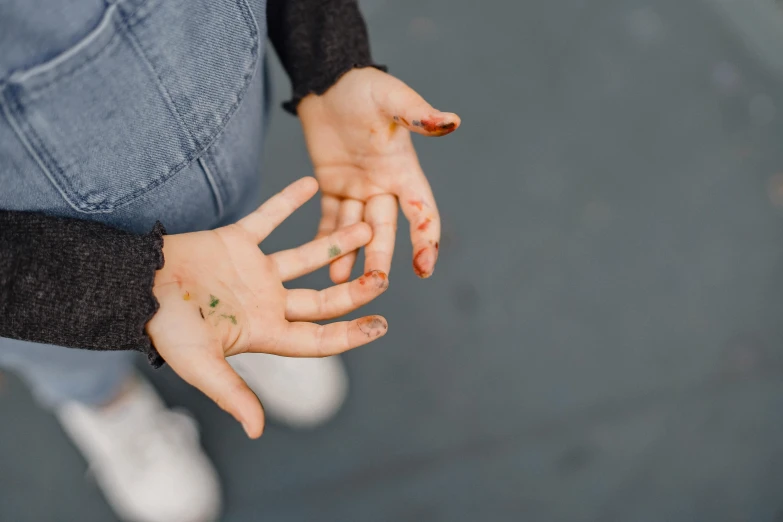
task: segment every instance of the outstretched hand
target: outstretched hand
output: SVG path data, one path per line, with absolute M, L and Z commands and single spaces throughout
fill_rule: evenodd
M 170 367 L 185 380 L 202 391 L 237 419 L 251 438 L 261 436 L 264 424 L 263 410 L 256 396 L 227 362 L 226 357 L 245 352 L 259 352 L 294 357 L 322 357 L 340 353 L 373 341 L 386 333 L 388 322 L 381 316 L 369 316 L 354 320 L 321 325 L 313 323 L 344 315 L 371 301 L 386 290 L 388 283 L 386 272 L 372 271 L 349 283 L 339 284 L 324 290 L 286 289 L 282 283 L 311 272 L 367 244 L 373 238 L 370 226 L 362 222 L 341 228 L 297 248 L 264 255 L 257 245 L 282 222 L 317 192 L 319 184 L 312 178 L 302 178 L 274 196 L 253 213 L 235 224 L 209 231 L 165 236 L 163 249 L 166 265 L 156 275 L 153 291 L 160 304 L 159 310 L 146 327 L 157 350 Z
M 406 84 L 392 76 L 373 68 L 351 70 L 321 96 L 309 95 L 302 100 L 298 108 L 307 145 L 322 192 L 322 216 L 317 237 L 324 237 L 339 228 L 362 222 L 368 223 L 373 229 L 373 239 L 365 248 L 365 271 L 378 270 L 389 273 L 394 247 L 399 203 L 410 224 L 414 272 L 423 279 L 432 275 L 437 260 L 441 229 L 440 218 L 430 186 L 422 170 L 410 136 L 411 132 L 429 136 L 441 136 L 451 133 L 459 127 L 460 119 L 457 115 L 436 110 Z M 335 283 L 347 282 L 356 259 L 356 253 L 351 253 L 331 263 L 330 274 Z

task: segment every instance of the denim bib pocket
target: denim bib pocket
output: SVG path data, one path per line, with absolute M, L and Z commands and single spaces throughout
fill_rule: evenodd
M 82 213 L 108 213 L 133 201 L 162 184 L 199 157 L 217 137 L 236 110 L 256 70 L 261 45 L 257 24 L 245 0 L 122 0 L 109 2 L 100 24 L 77 44 L 47 62 L 13 74 L 0 84 L 0 105 L 16 134 L 71 207 Z

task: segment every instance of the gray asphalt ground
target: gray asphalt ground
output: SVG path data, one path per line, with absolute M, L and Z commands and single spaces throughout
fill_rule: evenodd
M 227 522 L 311 522 L 514 522 L 783 522 L 783 76 L 783 13 L 780 38 L 749 38 L 746 24 L 715 4 L 742 0 L 484 0 L 366 0 L 375 56 L 440 108 L 460 113 L 464 128 L 442 140 L 416 139 L 422 163 L 431 181 L 444 219 L 440 264 L 432 280 L 420 281 L 412 274 L 406 226 L 401 226 L 389 292 L 368 308 L 389 318 L 390 333 L 376 344 L 344 356 L 352 378 L 352 396 L 335 421 L 317 431 L 302 433 L 271 425 L 260 442 L 247 441 L 236 423 L 166 370 L 150 374 L 170 404 L 191 409 L 201 424 L 204 443 L 224 478 Z M 114 521 L 82 459 L 51 416 L 37 408 L 19 380 L 5 374 L 0 391 L 0 521 Z M 268 195 L 310 170 L 299 125 L 276 106 L 266 165 Z M 295 244 L 312 236 L 320 209 L 310 204 L 269 241 L 271 249 Z M 277 100 L 287 95 L 287 82 L 275 65 Z M 325 287 L 324 271 L 302 282 Z

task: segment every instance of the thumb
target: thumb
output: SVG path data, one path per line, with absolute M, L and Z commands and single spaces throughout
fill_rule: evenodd
M 382 111 L 390 116 L 394 122 L 413 132 L 427 136 L 443 136 L 456 130 L 461 125 L 461 119 L 457 114 L 440 111 L 434 108 L 415 91 L 398 79 L 389 76 L 387 80 L 392 81 L 396 84 L 385 90 L 386 96 L 379 96 L 378 100 Z
M 201 391 L 211 399 L 221 408 L 233 416 L 243 427 L 248 436 L 253 439 L 260 437 L 263 431 L 265 422 L 263 409 L 259 400 L 243 380 L 222 356 L 205 355 L 197 357 L 190 357 L 188 363 L 188 371 L 180 374 L 183 379 Z
M 264 412 L 258 399 L 246 384 L 226 361 L 221 343 L 218 339 L 210 335 L 203 321 L 198 319 L 199 315 L 191 308 L 191 303 L 181 297 L 179 285 L 161 285 L 155 289 L 155 294 L 160 304 L 160 308 L 147 325 L 147 331 L 159 353 L 174 372 L 187 382 L 201 391 L 240 422 L 250 438 L 257 438 L 262 434 L 264 426 Z

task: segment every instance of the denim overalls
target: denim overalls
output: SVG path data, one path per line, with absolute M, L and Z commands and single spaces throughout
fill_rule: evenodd
M 207 229 L 238 220 L 260 204 L 261 161 L 269 95 L 264 56 L 266 31 L 265 0 L 0 0 L 0 208 L 32 211 L 98 221 L 141 234 L 159 219 L 171 234 Z M 132 369 L 133 352 L 94 352 L 0 339 L 0 366 L 18 371 L 42 403 L 53 407 L 69 399 L 96 405 L 108 401 Z

